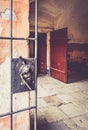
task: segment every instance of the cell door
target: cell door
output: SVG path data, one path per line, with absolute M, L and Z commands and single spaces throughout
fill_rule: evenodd
M 38 9 L 37 4 L 37 0 L 33 1 L 34 5 L 35 15 L 34 17 L 35 21 L 33 22 L 35 27 L 35 36 L 33 37 L 28 37 L 29 33 L 30 33 L 29 24 L 29 16 L 30 10 L 29 12 L 31 2 L 28 0 L 23 1 L 9 0 L 0 0 L 0 26 L 1 24 L 0 31 L 0 130 L 31 130 L 29 129 L 36 130 L 37 128 L 37 28 L 38 22 L 37 24 L 38 19 L 37 10 Z M 29 54 L 28 47 L 28 42 L 29 44 L 31 40 L 33 44 L 35 44 L 35 50 L 34 58 L 32 58 L 28 57 L 28 52 Z M 31 128 L 31 121 L 30 112 L 33 108 L 32 114 L 32 118 L 33 128 Z M 31 88 L 33 82 L 34 86 L 34 89 Z M 33 97 L 33 99 L 31 104 L 31 96 Z M 31 92 L 34 93 L 31 95 Z
M 51 55 L 50 66 L 50 72 L 51 76 L 61 81 L 66 82 L 67 82 L 67 28 L 62 28 L 64 29 L 55 30 L 57 31 L 52 31 L 50 34 L 50 39 L 51 37 L 50 42 L 50 46 L 51 52 L 50 50 Z

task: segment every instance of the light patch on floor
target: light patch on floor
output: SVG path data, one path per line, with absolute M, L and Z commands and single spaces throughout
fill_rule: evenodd
M 72 104 L 66 104 L 61 106 L 60 109 L 65 113 L 69 116 L 67 117 L 73 117 L 87 113 L 88 111 L 85 107 L 80 106 L 76 104 L 70 103 Z

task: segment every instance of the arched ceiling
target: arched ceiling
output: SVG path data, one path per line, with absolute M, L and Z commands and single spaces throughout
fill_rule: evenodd
M 44 31 L 45 30 L 46 32 L 50 30 L 59 29 L 59 28 L 68 27 L 69 29 L 69 33 L 71 33 L 71 34 L 76 32 L 76 35 L 79 35 L 81 33 L 85 33 L 86 36 L 88 32 L 88 24 L 87 26 L 88 22 L 88 0 L 83 0 L 85 1 L 81 0 L 38 0 L 38 28 L 39 28 Z M 30 26 L 33 27 L 34 27 L 34 4 L 35 4 L 34 0 L 30 0 L 31 4 L 30 5 Z M 79 30 L 79 32 L 76 31 Z

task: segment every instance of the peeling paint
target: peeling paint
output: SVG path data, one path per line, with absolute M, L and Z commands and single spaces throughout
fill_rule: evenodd
M 11 75 L 10 50 L 10 41 L 8 40 L 2 40 L 1 38 L 0 43 L 0 114 L 4 114 L 10 112 L 10 103 L 11 81 Z M 28 20 L 29 12 L 29 0 L 18 0 L 14 0 L 13 3 L 14 7 L 13 16 L 13 37 L 28 37 L 29 33 L 29 24 Z M 0 0 L 0 36 L 10 36 L 10 17 L 11 11 L 9 7 L 9 0 Z M 25 111 L 27 112 L 24 112 L 13 115 L 13 129 L 16 130 L 29 130 L 30 124 L 30 122 L 29 111 Z M 13 110 L 16 111 L 24 108 L 29 107 L 29 92 L 24 93 L 24 91 L 22 94 L 18 93 L 13 95 Z M 27 58 L 29 53 L 28 54 L 28 49 L 27 42 L 25 41 L 20 41 L 14 40 L 13 43 L 13 57 L 18 57 L 21 55 Z M 10 118 L 8 117 L 4 117 L 6 118 L 0 118 L 0 130 L 10 130 Z
M 88 78 L 88 44 L 87 43 L 83 44 L 77 43 L 74 44 L 74 43 L 70 44 L 68 46 L 68 81 L 71 82 L 76 81 L 82 79 L 80 80 L 87 78 Z
M 2 19 L 6 20 L 10 20 L 11 10 L 9 9 L 5 9 L 4 12 L 1 13 L 1 15 Z M 13 12 L 13 20 L 16 20 L 16 15 L 14 11 Z
M 0 23 L 0 34 L 2 31 L 2 27 Z
M 10 117 L 8 116 L 6 117 L 0 118 L 0 130 L 10 130 Z

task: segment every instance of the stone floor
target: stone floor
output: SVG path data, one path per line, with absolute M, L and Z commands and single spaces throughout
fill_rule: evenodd
M 66 84 L 55 79 L 51 77 L 47 76 L 40 76 L 42 77 L 38 77 L 38 130 L 88 130 L 88 80 L 83 80 L 78 82 Z M 33 130 L 33 113 L 31 110 L 31 130 Z M 35 93 L 31 92 L 32 97 L 35 95 L 33 94 Z M 31 100 L 31 104 L 33 104 L 33 100 Z

